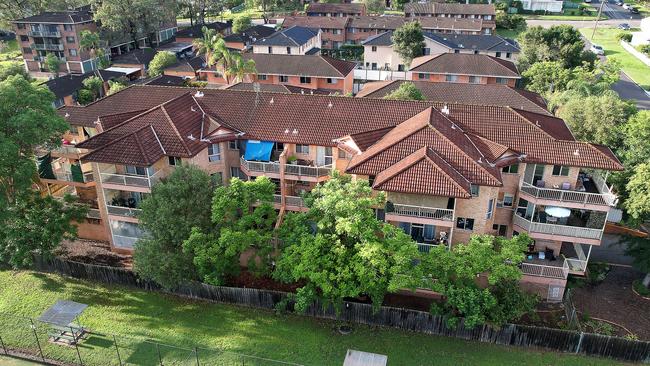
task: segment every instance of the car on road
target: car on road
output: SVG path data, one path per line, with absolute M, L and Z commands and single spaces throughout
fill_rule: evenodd
M 601 46 L 594 44 L 592 44 L 590 48 L 590 51 L 597 55 L 604 55 L 604 50 Z
M 624 5 L 624 2 L 621 0 L 616 0 L 615 3 L 616 5 L 620 6 Z
M 629 11 L 630 13 L 635 14 L 639 14 L 639 10 L 637 8 L 631 7 L 630 6 Z
M 630 25 L 627 23 L 622 23 L 618 25 L 617 28 L 623 30 L 628 30 L 630 29 Z
M 624 3 L 622 6 L 624 9 L 629 10 L 632 6 L 630 4 Z

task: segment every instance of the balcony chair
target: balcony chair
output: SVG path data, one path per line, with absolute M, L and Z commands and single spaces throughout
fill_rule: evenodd
M 536 187 L 540 188 L 544 188 L 545 186 L 545 181 L 541 180 L 538 180 L 535 185 Z
M 561 189 L 566 190 L 570 190 L 571 188 L 571 184 L 569 182 L 566 182 L 562 183 Z
M 557 259 L 555 255 L 553 250 L 548 248 L 545 248 L 545 255 L 546 259 L 550 261 L 554 261 Z

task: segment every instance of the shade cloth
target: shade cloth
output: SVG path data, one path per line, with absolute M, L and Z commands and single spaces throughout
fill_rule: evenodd
M 42 314 L 38 319 L 39 321 L 59 326 L 65 327 L 69 325 L 86 309 L 88 305 L 66 300 L 59 300 Z
M 270 161 L 271 154 L 274 143 L 270 141 L 246 140 L 246 149 L 244 157 L 245 160 L 254 161 Z

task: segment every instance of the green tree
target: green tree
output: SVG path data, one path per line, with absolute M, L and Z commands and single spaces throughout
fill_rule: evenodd
M 425 100 L 425 98 L 419 89 L 411 82 L 404 82 L 395 90 L 384 96 L 384 99 L 399 100 Z
M 83 80 L 82 83 L 85 89 L 89 90 L 92 93 L 93 101 L 101 97 L 103 90 L 103 82 L 100 78 L 96 76 L 92 76 Z
M 193 262 L 197 269 L 200 276 L 204 282 L 216 285 L 223 284 L 226 276 L 239 274 L 240 267 L 240 259 L 243 253 L 249 254 L 248 269 L 258 275 L 270 272 L 273 232 L 277 214 L 273 206 L 273 195 L 275 191 L 275 185 L 266 177 L 259 177 L 252 181 L 242 181 L 237 178 L 233 178 L 228 186 L 219 187 L 215 190 L 212 202 L 212 229 L 204 230 L 198 227 L 193 228 L 190 236 L 183 244 L 183 252 L 193 255 Z
M 80 40 L 79 38 L 80 48 L 83 51 L 88 51 L 93 58 L 99 58 L 99 68 L 103 69 L 109 66 L 109 61 L 105 54 L 105 49 L 102 47 L 103 43 L 100 38 L 99 33 L 88 30 L 83 30 L 80 34 Z
M 384 205 L 385 199 L 383 194 L 374 195 L 366 180 L 354 180 L 349 176 L 335 173 L 326 183 L 316 186 L 304 201 L 309 209 L 307 213 L 289 213 L 282 225 L 279 236 L 283 245 L 274 275 L 277 279 L 287 282 L 301 282 L 306 283 L 296 293 L 296 309 L 304 312 L 314 300 L 319 299 L 326 305 L 333 304 L 339 311 L 345 297 L 371 296 L 374 308 L 381 306 L 385 294 L 403 288 L 414 288 L 422 277 L 413 261 L 419 254 L 417 247 L 402 230 L 392 225 L 377 220 L 373 208 Z
M 196 51 L 196 55 L 201 55 L 205 58 L 206 62 L 212 58 L 212 54 L 216 48 L 217 42 L 221 37 L 221 36 L 215 29 L 211 29 L 204 26 L 202 28 L 202 37 L 194 39 L 193 46 Z
M 405 65 L 410 66 L 413 59 L 422 55 L 422 51 L 425 46 L 424 38 L 421 25 L 416 21 L 409 22 L 396 29 L 392 36 L 393 46 L 395 51 L 401 58 Z
M 0 81 L 4 81 L 11 76 L 16 75 L 20 75 L 27 80 L 31 80 L 30 74 L 26 71 L 25 66 L 21 63 L 7 62 L 9 63 L 0 64 Z
M 642 282 L 642 283 L 646 288 L 650 288 L 650 238 L 646 237 L 639 237 L 625 236 L 622 241 L 626 246 L 625 254 L 633 258 L 633 266 L 646 274 Z
M 14 266 L 29 265 L 32 251 L 48 256 L 52 249 L 58 246 L 62 238 L 73 237 L 76 229 L 69 222 L 85 215 L 83 208 L 73 204 L 69 197 L 62 203 L 47 197 L 41 197 L 39 192 L 33 190 L 38 178 L 33 152 L 36 147 L 54 147 L 59 145 L 61 137 L 70 127 L 56 112 L 51 105 L 55 97 L 46 87 L 34 85 L 19 74 L 8 78 L 0 83 L 0 133 L 0 210 L 0 260 L 6 261 Z
M 125 82 L 118 80 L 110 80 L 109 82 L 108 80 L 109 88 L 108 93 L 106 94 L 110 95 L 114 94 L 126 88 L 127 86 Z
M 49 72 L 54 74 L 58 78 L 60 66 L 62 63 L 60 59 L 53 53 L 48 53 L 45 60 L 46 66 Z
M 151 62 L 150 61 L 148 72 L 150 76 L 157 76 L 162 75 L 163 71 L 168 67 L 178 62 L 177 58 L 173 53 L 166 51 L 157 52 Z
M 624 134 L 624 147 L 623 151 L 624 165 L 628 167 L 635 167 L 644 162 L 650 161 L 650 111 L 644 110 L 645 111 L 640 111 L 630 118 L 623 128 Z
M 520 15 L 516 14 L 509 14 L 504 11 L 498 11 L 496 14 L 496 24 L 497 28 L 503 29 L 516 30 L 521 30 L 526 29 L 526 23 L 525 18 Z
M 86 105 L 93 102 L 94 100 L 93 94 L 90 90 L 83 88 L 78 91 L 78 92 L 76 100 L 79 105 Z
M 250 16 L 248 15 L 240 15 L 234 19 L 232 26 L 232 32 L 235 33 L 239 33 L 251 27 L 252 25 L 252 20 Z
M 46 1 L 38 0 L 26 0 L 22 1 L 6 0 L 0 0 L 0 29 L 12 29 L 13 24 L 11 22 L 15 20 L 41 13 L 45 11 L 63 11 L 87 4 L 87 1 L 77 0 L 50 0 Z
M 650 163 L 646 162 L 639 165 L 634 168 L 634 173 L 626 186 L 629 195 L 624 203 L 628 214 L 637 219 L 650 217 Z
M 552 61 L 542 61 L 534 64 L 522 73 L 526 84 L 526 89 L 544 95 L 554 91 L 564 91 L 568 82 L 571 80 L 572 76 L 571 70 L 564 68 L 562 62 Z
M 206 232 L 211 228 L 210 211 L 210 201 L 213 191 L 210 176 L 198 167 L 191 165 L 183 165 L 176 168 L 170 176 L 152 187 L 152 193 L 142 201 L 140 207 L 142 211 L 138 218 L 143 228 L 149 234 L 144 238 L 139 240 L 135 245 L 133 258 L 134 262 L 134 269 L 142 278 L 154 281 L 167 289 L 172 289 L 187 280 L 194 280 L 198 278 L 193 262 L 193 256 L 189 253 L 183 251 L 183 242 L 188 239 L 193 227 Z
M 253 59 L 245 60 L 239 53 L 234 53 L 231 57 L 231 63 L 227 69 L 225 70 L 224 74 L 228 83 L 240 81 L 245 81 L 245 78 L 248 76 L 257 74 L 255 63 Z
M 520 304 L 522 307 L 509 307 L 510 301 L 501 296 L 503 292 L 513 294 L 519 297 L 526 297 L 517 287 L 508 286 L 506 282 L 517 283 L 521 276 L 518 266 L 524 259 L 524 253 L 531 240 L 527 235 L 521 235 L 508 239 L 487 235 L 472 237 L 468 243 L 455 245 L 450 251 L 442 246 L 432 248 L 430 252 L 422 257 L 422 272 L 431 279 L 425 286 L 445 296 L 446 300 L 442 305 L 433 305 L 432 312 L 447 315 L 449 324 L 454 327 L 462 317 L 465 326 L 470 328 L 483 324 L 501 325 L 505 322 L 513 320 L 530 310 L 530 305 L 536 302 L 532 300 Z M 488 288 L 482 288 L 478 286 L 476 278 L 480 275 L 487 276 Z
M 383 14 L 386 8 L 386 4 L 384 0 L 362 0 L 365 5 L 368 13 L 371 14 Z
M 562 63 L 565 68 L 572 68 L 581 65 L 583 61 L 593 60 L 593 55 L 590 51 L 585 51 L 585 44 L 578 30 L 568 25 L 558 25 L 548 28 L 544 28 L 540 26 L 530 27 L 519 36 L 521 51 L 518 61 L 520 69 L 525 70 L 537 62 L 546 61 L 556 61 Z

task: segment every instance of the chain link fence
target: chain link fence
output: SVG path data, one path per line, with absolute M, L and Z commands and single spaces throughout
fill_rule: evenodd
M 117 366 L 137 365 L 142 366 L 195 366 L 210 365 L 239 366 L 266 366 L 299 365 L 295 363 L 286 362 L 202 347 L 191 348 L 166 344 L 143 338 L 97 332 L 92 329 L 83 335 L 79 342 L 71 342 L 60 335 L 63 329 L 57 329 L 46 323 L 30 318 L 0 312 L 0 354 L 22 357 L 26 356 L 37 361 L 47 362 L 56 361 L 62 365 Z

